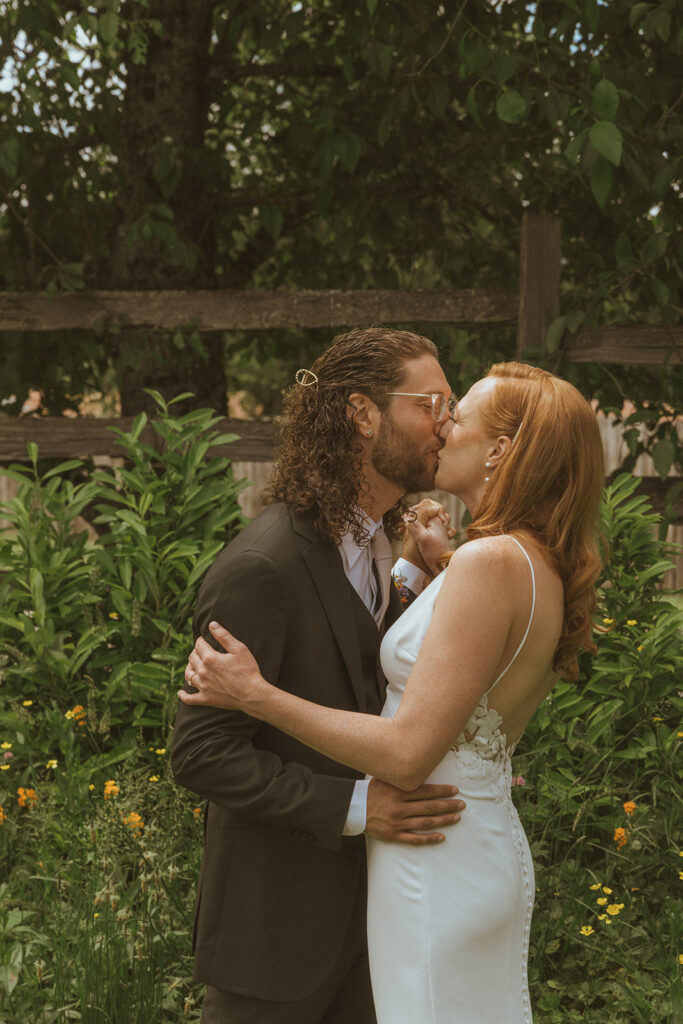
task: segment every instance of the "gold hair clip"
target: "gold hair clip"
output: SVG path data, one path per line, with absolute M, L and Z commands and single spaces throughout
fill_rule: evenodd
M 300 368 L 296 371 L 295 378 L 296 383 L 303 387 L 318 386 L 319 381 L 317 375 L 312 370 Z
M 524 423 L 524 417 L 523 417 L 511 442 L 511 447 L 515 442 L 517 438 Z

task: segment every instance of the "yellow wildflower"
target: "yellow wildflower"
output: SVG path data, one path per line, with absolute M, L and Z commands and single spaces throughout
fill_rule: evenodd
M 127 816 L 121 815 L 121 821 L 131 829 L 134 835 L 141 836 L 144 825 L 144 821 L 138 813 L 134 812 L 130 812 Z
M 627 833 L 623 827 L 617 827 L 614 832 L 613 840 L 617 845 L 619 849 L 625 846 L 628 840 Z
M 607 625 L 611 625 L 616 621 L 612 618 L 611 618 L 606 617 L 602 619 L 603 624 Z
M 660 716 L 652 716 L 652 721 L 655 722 L 661 722 L 665 720 Z
M 6 741 L 1 744 L 0 745 L 0 749 L 7 750 L 11 749 L 12 747 L 12 743 Z
M 678 738 L 682 738 L 683 736 L 683 731 L 677 731 L 677 736 Z
M 597 890 L 601 888 L 601 883 L 596 883 L 590 886 L 591 891 L 592 890 Z
M 0 770 L 1 770 L 5 771 L 10 769 L 10 764 L 3 764 L 1 765 L 0 766 Z
M 104 786 L 104 798 L 107 799 L 111 797 L 115 797 L 120 792 L 120 788 L 117 784 L 115 780 L 106 780 Z
M 601 890 L 606 894 L 612 894 L 613 890 L 611 888 L 604 886 Z
M 94 917 L 95 919 L 99 917 L 99 912 L 95 912 L 93 915 L 93 919 Z
M 153 775 L 149 777 L 149 781 L 152 782 L 158 782 L 160 777 L 157 775 Z
M 629 626 L 633 626 L 637 624 L 637 620 L 633 619 L 628 619 L 626 623 Z
M 682 880 L 683 880 L 683 870 L 679 871 L 679 879 Z
M 33 700 L 25 700 L 22 702 L 22 706 L 27 707 L 28 707 L 32 706 L 33 702 Z
M 679 954 L 679 964 L 682 964 L 683 966 L 683 953 Z
M 89 791 L 94 791 L 95 787 L 94 784 L 90 783 L 88 787 Z
M 590 926 L 586 925 L 581 927 L 580 932 L 583 936 L 588 936 L 594 933 L 594 929 Z
M 637 809 L 637 805 L 632 801 L 628 801 L 623 804 L 623 809 L 627 815 L 631 816 L 636 809 Z
M 57 759 L 52 758 L 54 759 L 50 759 L 46 764 L 47 769 L 53 769 L 57 768 L 58 763 Z
M 120 617 L 118 613 L 116 612 L 110 612 L 108 615 L 109 618 L 114 620 L 118 620 Z
M 598 915 L 598 920 L 603 921 L 607 920 L 607 915 L 604 913 L 602 913 Z
M 156 748 L 154 752 L 158 755 L 164 755 L 166 752 L 166 748 Z
M 613 916 L 618 915 L 620 911 L 624 908 L 624 903 L 618 904 L 612 904 L 607 907 L 607 913 Z
M 601 906 L 607 905 L 608 901 L 606 897 L 599 897 L 597 900 L 597 904 Z
M 640 652 L 644 649 L 644 645 L 641 644 L 637 646 L 636 650 L 639 652 Z

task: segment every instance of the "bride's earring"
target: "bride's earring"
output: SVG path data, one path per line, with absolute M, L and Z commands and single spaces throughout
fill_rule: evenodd
M 485 468 L 490 471 L 491 465 L 491 464 L 489 460 L 487 460 L 485 464 Z M 490 478 L 487 474 L 484 479 L 484 482 L 489 482 Z

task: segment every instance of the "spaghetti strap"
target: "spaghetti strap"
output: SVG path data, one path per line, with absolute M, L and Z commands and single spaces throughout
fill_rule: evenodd
M 532 604 L 531 611 L 525 633 L 518 647 L 510 661 L 486 692 L 487 696 L 490 693 L 511 667 L 522 649 L 528 636 L 532 622 L 535 609 L 536 593 L 536 586 L 535 575 L 532 562 L 526 550 L 518 540 L 510 535 L 510 539 L 514 541 L 526 557 L 528 563 L 531 571 L 532 585 Z

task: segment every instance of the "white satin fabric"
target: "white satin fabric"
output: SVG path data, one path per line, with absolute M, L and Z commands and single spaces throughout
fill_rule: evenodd
M 456 785 L 467 805 L 460 822 L 445 830 L 446 840 L 435 846 L 388 844 L 368 839 L 369 898 L 368 929 L 371 974 L 378 1024 L 532 1024 L 527 982 L 527 958 L 534 889 L 534 873 L 528 843 L 511 798 L 511 766 L 500 716 L 488 706 L 487 698 L 498 679 L 480 701 L 458 741 L 426 781 Z M 385 636 L 381 650 L 382 667 L 389 683 L 383 717 L 393 716 L 427 630 L 444 573 L 407 610 Z M 534 612 L 535 582 L 529 555 L 534 597 L 526 638 Z

